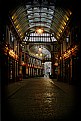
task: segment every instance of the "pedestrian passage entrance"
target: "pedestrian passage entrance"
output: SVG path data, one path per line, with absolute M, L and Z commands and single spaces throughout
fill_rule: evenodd
M 44 77 L 49 77 L 51 74 L 51 62 L 45 62 L 44 65 Z

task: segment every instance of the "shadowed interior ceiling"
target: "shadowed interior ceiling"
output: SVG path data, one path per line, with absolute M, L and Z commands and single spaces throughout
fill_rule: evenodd
M 53 43 L 60 40 L 60 38 L 62 35 L 65 29 L 69 22 L 70 18 L 72 14 L 72 13 L 69 8 L 61 6 L 58 6 L 60 5 L 56 3 L 56 0 L 40 0 L 42 1 L 37 0 L 34 0 L 30 1 L 26 1 L 21 4 L 18 5 L 15 9 L 10 11 L 9 14 L 10 19 L 16 31 L 20 37 L 23 44 L 28 42 L 32 43 L 32 42 L 36 43 L 36 42 L 40 43 L 44 42 L 46 43 L 53 42 Z M 36 54 L 38 50 L 35 48 L 41 44 L 34 44 L 33 47 L 31 43 L 30 46 L 30 51 Z M 47 45 L 43 47 L 42 52 L 45 55 L 50 55 L 51 48 L 49 51 L 50 46 L 49 45 L 48 50 L 46 47 L 46 51 L 44 47 L 48 46 Z M 38 28 L 43 29 L 43 33 L 42 35 L 38 35 L 36 32 Z
M 75 5 L 73 0 L 22 0 L 13 0 L 6 3 L 10 3 L 4 5 L 4 0 L 3 1 L 3 9 L 5 9 L 5 13 L 3 10 L 3 13 L 2 18 L 3 16 L 4 15 L 9 15 L 8 18 L 9 17 L 11 21 L 13 26 L 18 34 L 20 38 L 22 43 L 26 42 L 26 44 L 29 43 L 31 51 L 36 53 L 37 52 L 35 47 L 43 44 L 45 48 L 49 51 L 51 50 L 51 43 L 54 43 L 60 41 L 60 39 L 64 32 L 66 28 L 67 27 L 71 17 L 72 16 L 74 11 L 76 11 L 78 10 L 75 10 L 75 6 L 77 6 L 76 2 Z M 42 35 L 36 35 L 36 29 L 41 28 L 42 28 L 44 31 Z M 6 18 L 5 16 L 3 19 L 5 20 Z M 32 37 L 36 39 L 34 39 L 32 41 Z M 7 21 L 6 19 L 5 23 Z M 34 43 L 33 45 L 31 44 Z
M 70 17 L 72 13 L 68 8 L 64 9 L 66 8 L 56 7 L 55 5 L 56 1 L 50 1 L 44 0 L 40 2 L 37 0 L 32 1 L 34 2 L 26 2 L 17 6 L 17 8 L 11 11 L 10 12 L 10 18 L 15 28 L 21 39 L 25 37 L 27 32 L 28 36 L 29 35 L 32 33 L 36 32 L 36 29 L 39 28 L 43 28 L 45 34 L 46 33 L 52 34 L 52 36 L 54 36 L 58 41 L 62 35 L 62 34 L 64 31 L 64 30 L 68 24 Z

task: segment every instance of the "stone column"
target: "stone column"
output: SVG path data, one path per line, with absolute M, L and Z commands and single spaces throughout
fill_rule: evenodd
M 52 43 L 51 48 L 51 56 L 52 68 L 52 75 L 54 78 L 55 74 L 55 69 L 54 65 L 55 61 L 54 52 L 54 45 Z

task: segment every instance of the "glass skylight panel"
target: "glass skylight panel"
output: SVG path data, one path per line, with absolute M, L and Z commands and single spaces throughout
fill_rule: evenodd
M 47 22 L 51 23 L 51 20 L 47 19 Z
M 50 25 L 46 25 L 46 27 L 50 28 Z
M 34 33 L 30 33 L 30 37 L 32 37 Z
M 48 14 L 44 13 L 41 13 L 41 16 L 46 16 Z
M 46 41 L 46 36 L 44 39 L 45 43 Z
M 50 18 L 50 19 L 54 17 L 53 16 L 49 14 L 46 16 Z
M 50 41 L 50 36 L 48 39 L 49 43 Z
M 58 41 L 56 39 L 53 40 Z
M 41 24 L 40 23 L 36 23 L 35 26 L 40 26 Z
M 33 36 L 33 33 L 31 33 L 30 36 Z
M 35 31 L 35 29 L 33 30 L 33 27 L 36 27 L 37 26 L 38 27 L 38 26 L 45 26 L 46 27 L 46 31 L 49 32 L 50 29 L 49 29 L 51 25 L 51 22 L 53 17 L 52 15 L 54 14 L 54 9 L 55 9 L 54 5 L 53 6 L 51 6 L 51 8 L 50 7 L 48 8 L 47 7 L 41 7 L 41 9 L 39 7 L 36 7 L 37 6 L 31 8 L 30 6 L 32 5 L 26 5 L 26 8 L 27 8 L 27 14 L 28 14 L 29 23 L 30 27 L 32 27 L 32 28 L 30 28 L 31 29 L 31 31 Z M 45 25 L 44 22 L 48 22 Z M 31 18 L 33 18 L 32 20 Z M 48 18 L 50 18 L 50 20 Z M 41 22 L 39 23 L 39 21 Z M 31 19 L 31 20 L 30 19 Z
M 47 10 L 47 8 L 42 8 L 42 12 L 43 11 Z
M 35 7 L 34 8 L 33 10 L 37 10 L 39 8 Z
M 53 42 L 54 41 L 58 41 L 54 38 L 56 37 L 51 37 L 52 41 Z
M 44 33 L 42 33 L 41 36 L 44 36 Z
M 33 20 L 29 20 L 29 23 L 33 22 Z
M 29 41 L 30 41 L 31 43 L 32 39 L 31 37 Z
M 46 33 L 44 33 L 44 36 L 46 36 Z
M 30 13 L 32 12 L 29 10 L 27 10 L 28 15 Z
M 50 42 L 50 38 L 48 36 L 47 41 Z
M 30 37 L 33 43 L 34 40 L 34 37 Z
M 36 37 L 35 41 L 39 41 L 39 39 L 40 38 Z
M 30 41 L 34 42 L 33 41 L 34 38 L 30 37 Z
M 43 42 L 50 42 L 53 41 L 51 42 L 57 41 L 53 36 L 52 34 L 50 35 L 49 33 L 44 33 L 41 35 L 40 35 L 36 33 L 31 33 L 30 36 L 30 40 L 28 41 L 32 41 L 36 42 L 34 41 Z M 51 38 L 49 37 L 51 36 Z
M 29 41 L 32 41 L 32 37 L 30 37 Z
M 34 21 L 39 21 L 41 19 L 37 18 L 34 18 Z
M 30 27 L 34 26 L 34 24 L 30 24 Z M 32 29 L 31 30 L 32 32 Z
M 46 19 L 45 18 L 41 18 L 41 21 L 46 21 Z
M 31 27 L 35 25 L 34 23 L 31 23 L 30 26 Z
M 44 22 L 43 24 L 42 22 L 41 26 L 45 26 Z
M 54 17 L 52 16 L 48 17 L 51 19 Z
M 33 36 L 36 36 L 38 34 L 34 33 L 33 32 Z
M 48 32 L 47 34 L 46 32 L 46 36 L 49 36 Z
M 29 20 L 32 16 L 28 16 Z
M 28 38 L 29 37 L 25 36 L 25 40 L 28 40 Z
M 52 11 L 49 13 L 53 15 L 54 11 Z
M 34 13 L 34 17 L 35 16 L 39 17 L 39 13 Z
M 41 41 L 41 38 L 39 36 L 39 41 Z
M 36 38 L 34 36 L 33 41 L 36 41 Z
M 42 37 L 42 42 L 44 42 L 44 37 Z
M 48 23 L 46 23 L 47 28 L 49 25 L 49 29 L 51 25 Z
M 44 36 L 44 33 L 41 35 Z
M 47 43 L 48 42 L 48 38 L 46 38 Z

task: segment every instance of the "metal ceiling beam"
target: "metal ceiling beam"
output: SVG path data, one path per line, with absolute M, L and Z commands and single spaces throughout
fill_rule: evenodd
M 24 12 L 27 13 L 27 10 L 29 10 L 30 8 L 34 8 L 34 7 L 40 7 L 40 5 L 31 5 L 31 6 L 29 6 L 28 8 L 25 8 L 23 7 L 23 9 L 20 9 L 21 8 L 21 5 L 20 8 L 19 8 L 20 10 L 17 12 L 15 11 L 15 13 L 14 14 L 11 14 L 11 16 L 14 16 L 14 14 L 16 14 L 17 13 L 17 15 L 14 20 L 17 19 L 19 16 L 22 15 L 22 13 L 24 13 Z M 62 16 L 60 12 L 62 10 L 60 9 L 60 11 L 58 11 L 58 9 L 53 9 L 53 8 L 51 8 L 51 6 L 47 6 L 47 5 L 41 5 L 41 7 L 45 7 L 51 9 L 52 11 L 55 11 L 55 13 L 57 13 L 59 16 L 63 18 L 64 17 L 63 15 Z M 67 10 L 68 11 L 68 14 L 67 14 L 67 12 L 65 12 L 66 10 L 63 9 L 62 12 L 64 11 L 64 13 L 66 13 L 67 16 L 69 17 L 70 15 L 69 11 Z M 65 20 L 65 21 L 67 21 Z M 68 14 L 69 14 L 69 15 Z
M 31 28 L 35 28 L 36 25 L 32 27 L 28 27 L 32 24 L 31 23 L 37 23 L 40 21 L 36 21 L 34 20 L 34 21 L 30 23 L 29 21 L 29 20 L 33 20 L 33 19 L 38 18 L 40 19 L 40 18 L 41 17 L 42 20 L 42 17 L 43 19 L 46 18 L 44 19 L 49 20 L 51 21 L 50 29 L 49 28 L 49 27 L 45 25 L 46 26 L 41 26 L 47 28 L 50 30 L 52 31 L 49 31 L 49 32 L 53 31 L 51 32 L 55 32 L 54 33 L 57 37 L 59 33 L 60 35 L 61 31 L 60 33 L 59 28 L 62 32 L 62 30 L 61 26 L 65 26 L 64 25 L 62 22 L 63 20 L 66 24 L 67 20 L 67 18 L 65 18 L 70 16 L 70 11 L 66 11 L 64 8 L 63 11 L 60 7 L 60 9 L 55 8 L 53 4 L 53 7 L 51 4 L 51 6 L 47 4 L 42 5 L 44 4 L 39 5 L 41 4 L 37 4 L 31 5 L 27 4 L 23 6 L 19 6 L 18 10 L 17 8 L 14 14 L 10 13 L 13 19 L 12 21 L 16 24 L 14 25 L 16 26 L 18 23 L 21 29 L 22 34 L 23 33 L 24 36 L 28 29 L 28 33 L 30 30 L 32 33 Z M 51 18 L 47 17 L 47 15 L 46 16 L 42 16 L 41 14 L 43 13 L 47 14 L 51 16 L 53 17 Z M 39 16 L 32 15 L 32 14 L 36 14 L 34 13 L 39 13 L 40 15 L 40 16 L 39 18 Z M 48 11 L 49 9 L 53 11 L 53 14 L 49 13 Z M 36 8 L 40 10 L 38 12 L 35 10 L 33 9 Z M 47 8 L 47 11 L 43 9 L 43 10 L 40 8 Z M 27 14 L 27 11 L 30 10 L 31 12 Z M 41 21 L 40 25 L 41 24 L 45 22 L 43 20 L 43 22 Z M 28 17 L 28 16 L 32 16 L 30 15 L 34 16 L 29 18 Z M 26 6 L 26 5 L 29 5 L 27 9 Z M 49 26 L 50 22 L 48 21 L 49 22 L 47 22 Z M 15 22 L 17 21 L 17 24 Z M 26 28 L 27 26 L 27 30 Z M 65 16 L 67 17 L 64 17 Z

